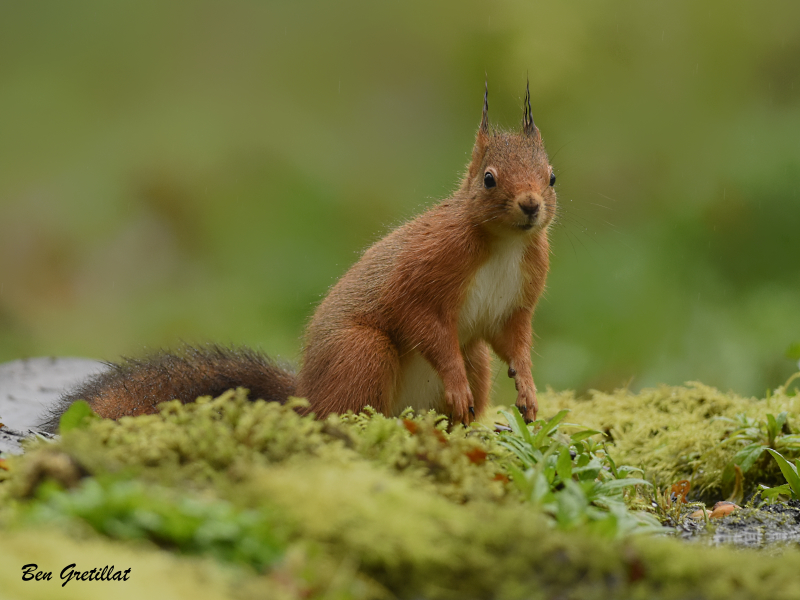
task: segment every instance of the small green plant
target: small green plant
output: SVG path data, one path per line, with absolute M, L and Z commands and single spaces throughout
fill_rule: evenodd
M 500 411 L 505 417 L 512 431 L 501 433 L 499 444 L 511 451 L 517 460 L 506 465 L 513 482 L 524 498 L 552 516 L 560 528 L 569 529 L 582 525 L 610 537 L 618 537 L 628 533 L 644 531 L 664 531 L 659 522 L 650 514 L 629 509 L 625 500 L 625 490 L 639 486 L 652 486 L 647 480 L 627 476 L 639 470 L 628 466 L 617 466 L 602 444 L 595 439 L 601 432 L 563 422 L 569 410 L 563 410 L 547 421 L 538 420 L 528 426 L 518 412 L 513 411 Z M 570 435 L 562 432 L 563 426 L 580 428 Z
M 795 459 L 795 464 L 791 463 L 779 453 L 769 448 L 768 451 L 773 457 L 777 463 L 787 483 L 782 485 L 771 488 L 762 485 L 760 488 L 762 498 L 768 503 L 774 503 L 780 495 L 788 496 L 795 500 L 800 500 L 800 475 L 798 475 L 798 468 L 800 468 L 800 460 Z
M 86 428 L 92 420 L 97 420 L 99 417 L 85 400 L 78 400 L 71 405 L 62 415 L 59 421 L 59 433 L 63 435 L 67 432 L 76 429 Z
M 735 477 L 735 467 L 738 466 L 744 475 L 758 463 L 765 451 L 771 450 L 794 454 L 800 452 L 800 434 L 793 433 L 788 421 L 788 414 L 785 410 L 777 415 L 767 414 L 765 419 L 748 418 L 745 414 L 739 414 L 733 419 L 719 416 L 718 420 L 730 422 L 732 425 L 727 438 L 721 442 L 720 446 L 733 444 L 744 445 L 735 454 L 723 473 L 723 484 L 730 485 Z
M 221 560 L 247 564 L 259 570 L 274 564 L 283 555 L 286 545 L 282 527 L 276 517 L 264 506 L 258 510 L 242 510 L 221 499 L 193 497 L 161 486 L 148 485 L 141 481 L 107 477 L 87 478 L 74 490 L 64 491 L 53 481 L 44 482 L 37 491 L 38 501 L 30 506 L 25 516 L 29 523 L 47 524 L 75 517 L 86 523 L 98 532 L 115 539 L 128 540 L 138 539 L 151 541 L 159 546 L 188 554 L 207 554 Z

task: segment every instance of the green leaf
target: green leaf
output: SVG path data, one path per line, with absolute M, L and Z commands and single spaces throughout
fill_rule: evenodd
M 604 517 L 590 522 L 588 526 L 588 530 L 595 534 L 609 538 L 615 538 L 620 528 L 619 518 L 615 515 L 610 513 L 603 513 Z
M 775 418 L 772 414 L 767 414 L 767 431 L 771 446 L 775 438 L 780 431 L 780 429 Z
M 520 462 L 527 467 L 533 466 L 535 464 L 541 459 L 541 452 L 537 451 L 533 451 L 530 445 L 515 437 L 504 437 L 497 443 L 509 450 L 519 458 Z
M 747 472 L 755 463 L 766 448 L 763 444 L 757 443 L 753 443 L 739 451 L 733 458 L 733 462 L 741 467 L 743 473 Z
M 544 469 L 542 471 L 547 481 L 549 486 L 553 486 L 555 482 L 556 471 L 557 467 L 557 457 L 550 457 L 546 462 Z
M 641 485 L 652 487 L 652 483 L 644 479 L 638 478 L 629 478 L 625 479 L 617 479 L 604 482 L 599 485 L 599 492 L 613 492 L 630 486 Z
M 770 488 L 762 485 L 760 490 L 762 498 L 769 504 L 773 504 L 779 495 L 792 496 L 792 491 L 788 483 L 783 485 Z
M 617 470 L 618 474 L 617 478 L 620 478 L 619 475 L 636 472 L 643 473 L 643 470 L 639 468 L 626 465 L 622 465 Z
M 774 449 L 779 450 L 787 450 L 785 449 L 794 450 L 800 450 L 800 434 L 791 434 L 782 436 L 776 439 Z
M 771 449 L 767 449 L 777 462 L 782 473 L 796 496 L 800 498 L 800 476 L 798 476 L 798 468 L 790 463 L 779 453 Z
M 578 479 L 582 481 L 594 481 L 602 470 L 603 468 L 603 464 L 597 457 L 593 457 L 587 464 L 573 468 L 573 474 L 578 476 Z M 583 461 L 579 461 L 579 463 Z
M 560 450 L 556 466 L 556 471 L 562 482 L 565 482 L 572 479 L 572 456 L 571 458 L 569 447 L 563 446 Z
M 503 410 L 497 411 L 503 415 L 511 428 L 513 433 L 522 438 L 526 442 L 531 443 L 532 437 L 527 425 L 518 410 L 511 408 L 513 409 L 510 411 Z
M 787 411 L 783 411 L 776 417 L 776 421 L 778 432 L 782 431 L 784 426 L 787 421 L 788 413 Z
M 59 422 L 59 433 L 62 435 L 74 429 L 82 429 L 87 427 L 92 420 L 99 419 L 99 416 L 94 412 L 86 401 L 82 400 L 78 400 L 73 403 L 62 415 Z
M 793 360 L 800 360 L 800 342 L 797 342 L 790 345 L 786 351 L 785 355 L 788 359 Z
M 550 495 L 551 490 L 550 486 L 542 472 L 538 470 L 536 470 L 530 479 L 531 486 L 530 499 L 534 504 L 540 504 L 547 500 L 548 495 Z
M 565 488 L 556 494 L 557 505 L 556 520 L 560 527 L 567 528 L 573 527 L 582 521 L 589 503 L 582 488 L 574 482 L 568 480 L 565 484 Z
M 559 424 L 566 416 L 570 412 L 567 408 L 558 413 L 543 425 L 533 438 L 533 445 L 538 448 L 542 445 L 549 434 L 556 429 Z
M 532 490 L 531 482 L 529 481 L 524 472 L 515 465 L 510 463 L 507 467 L 511 480 L 514 485 L 521 493 L 525 498 L 530 498 Z
M 595 435 L 600 435 L 603 433 L 599 431 L 592 430 L 586 429 L 588 430 L 583 430 L 571 435 L 570 437 L 573 442 L 578 442 L 591 437 Z
M 620 471 L 617 467 L 615 462 L 611 456 L 604 444 L 603 450 L 604 449 L 607 463 L 608 462 L 610 470 L 614 478 L 619 478 Z

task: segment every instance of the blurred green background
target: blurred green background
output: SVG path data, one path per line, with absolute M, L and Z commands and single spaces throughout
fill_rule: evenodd
M 800 339 L 800 2 L 664 1 L 533 2 L 519 1 L 402 2 L 102 1 L 0 3 L 0 361 L 38 355 L 75 355 L 111 359 L 185 341 L 243 342 L 296 362 L 304 323 L 323 294 L 374 239 L 453 190 L 466 163 L 480 116 L 484 79 L 488 73 L 491 122 L 510 128 L 520 123 L 526 73 L 530 75 L 533 111 L 556 168 L 562 223 L 552 232 L 553 256 L 549 286 L 535 316 L 534 374 L 539 387 L 608 389 L 697 380 L 750 395 L 781 383 L 798 367 L 786 350 Z M 506 377 L 497 377 L 502 394 L 510 394 Z

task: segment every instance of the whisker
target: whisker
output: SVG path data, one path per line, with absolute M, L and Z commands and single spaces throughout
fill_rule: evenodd
M 473 225 L 473 227 L 477 227 L 495 219 L 499 217 L 500 215 L 498 214 L 493 216 L 492 216 L 480 222 Z
M 559 147 L 550 157 L 551 161 L 557 156 L 560 151 L 569 145 L 574 141 L 574 139 L 566 142 Z

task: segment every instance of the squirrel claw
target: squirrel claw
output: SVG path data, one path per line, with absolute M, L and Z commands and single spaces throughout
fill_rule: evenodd
M 469 406 L 469 411 L 473 418 L 475 418 L 476 414 L 474 408 L 474 406 Z

